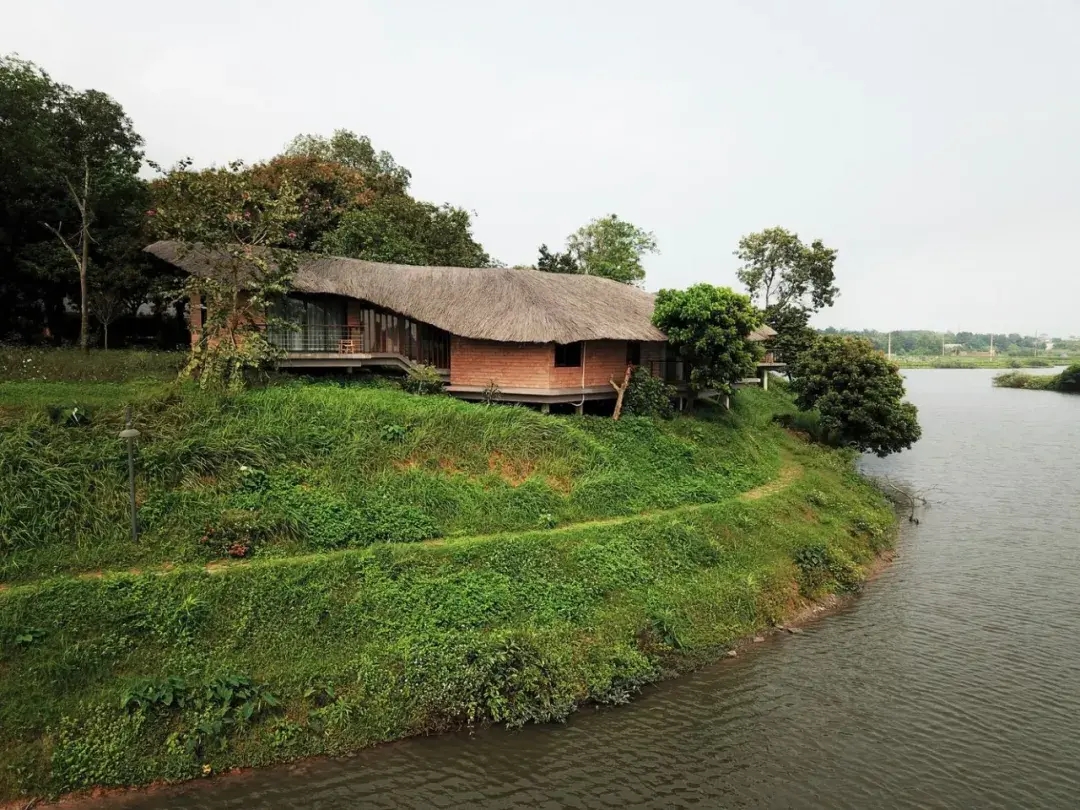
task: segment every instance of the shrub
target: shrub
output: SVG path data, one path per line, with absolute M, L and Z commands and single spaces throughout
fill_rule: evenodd
M 1066 393 L 1080 393 L 1080 363 L 1076 363 L 1071 365 L 1058 376 L 1057 390 Z
M 638 367 L 633 370 L 624 398 L 624 413 L 634 415 L 665 419 L 671 419 L 674 414 L 672 400 L 675 395 L 675 389 L 642 367 Z
M 443 378 L 437 369 L 431 365 L 416 365 L 411 367 L 401 384 L 403 389 L 411 393 L 421 395 L 440 393 L 443 389 Z
M 793 368 L 792 390 L 796 396 L 796 404 L 802 411 L 815 410 L 820 414 L 822 428 L 847 446 L 882 456 L 908 448 L 922 436 L 915 406 L 904 400 L 904 383 L 896 366 L 890 363 L 867 339 L 827 335 L 817 337 L 812 350 L 802 353 Z
M 381 426 L 379 430 L 380 438 L 386 442 L 399 442 L 404 440 L 408 432 L 408 427 L 398 424 L 386 424 Z
M 1059 380 L 1058 376 L 1034 375 L 1019 372 L 1009 372 L 995 377 L 992 384 L 997 387 L 1032 390 L 1055 390 Z

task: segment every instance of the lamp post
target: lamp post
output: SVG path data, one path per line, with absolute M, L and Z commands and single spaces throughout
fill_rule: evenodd
M 131 525 L 132 543 L 138 542 L 138 529 L 134 462 L 134 441 L 139 437 L 140 432 L 132 427 L 131 407 L 127 406 L 125 410 L 125 429 L 120 432 L 119 437 L 127 441 Z

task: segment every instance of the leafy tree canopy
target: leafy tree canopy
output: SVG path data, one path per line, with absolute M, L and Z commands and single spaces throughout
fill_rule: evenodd
M 770 345 L 779 361 L 787 363 L 794 363 L 798 357 L 811 346 L 817 334 L 809 325 L 809 313 L 801 307 L 772 305 L 764 313 L 764 321 L 776 331 L 777 335 L 773 338 Z
M 728 289 L 700 283 L 683 290 L 661 290 L 657 295 L 653 318 L 654 324 L 668 336 L 668 341 L 692 366 L 690 385 L 696 391 L 711 389 L 727 395 L 733 392 L 735 383 L 753 373 L 756 356 L 755 349 L 748 339 L 749 334 L 761 323 L 761 316 L 748 297 Z
M 366 207 L 350 211 L 343 216 L 338 226 L 322 240 L 323 252 L 375 261 L 420 265 L 475 267 L 490 266 L 491 260 L 480 244 L 472 238 L 470 212 L 449 205 L 435 206 L 402 194 L 383 197 Z
M 658 252 L 655 235 L 613 215 L 593 220 L 568 237 L 566 253 L 551 253 L 546 245 L 541 245 L 537 269 L 552 272 L 597 275 L 625 283 L 635 284 L 640 282 L 646 277 L 641 258 L 646 254 Z
M 551 252 L 545 243 L 539 247 L 539 253 L 536 268 L 542 271 L 558 273 L 582 273 L 581 269 L 569 252 Z
M 411 179 L 411 173 L 404 167 L 399 165 L 388 151 L 376 151 L 368 137 L 343 129 L 338 129 L 329 137 L 310 134 L 297 135 L 286 147 L 283 156 L 312 158 L 320 162 L 337 164 L 362 173 L 386 192 L 405 192 Z
M 785 309 L 790 307 L 816 311 L 833 304 L 838 291 L 834 284 L 834 265 L 837 251 L 825 247 L 821 240 L 816 240 L 809 246 L 804 245 L 797 235 L 782 228 L 776 227 L 742 237 L 735 255 L 744 263 L 737 273 L 739 279 L 746 286 L 751 297 L 765 310 L 775 307 Z
M 843 444 L 882 456 L 908 449 L 922 436 L 915 406 L 903 400 L 905 391 L 900 371 L 865 339 L 823 335 L 817 338 L 809 350 L 800 355 L 793 369 L 792 389 L 796 396 L 796 405 L 803 410 L 818 410 L 822 426 Z
M 472 235 L 470 212 L 450 205 L 438 206 L 416 200 L 403 190 L 405 182 L 390 182 L 398 168 L 387 153 L 373 153 L 366 138 L 340 130 L 330 139 L 304 135 L 294 141 L 285 154 L 260 164 L 230 170 L 230 176 L 248 184 L 252 200 L 276 201 L 284 188 L 297 197 L 299 212 L 295 223 L 275 246 L 392 263 L 478 267 L 492 265 L 492 260 Z M 155 202 L 166 196 L 175 205 L 183 205 L 184 196 L 166 187 L 173 183 L 183 187 L 192 180 L 184 175 L 202 174 L 208 194 L 221 179 L 220 168 L 191 173 L 189 160 L 153 185 Z M 200 203 L 190 196 L 187 203 L 196 217 Z M 396 175 L 407 180 L 408 173 L 402 169 Z
M 141 226 L 147 205 L 146 184 L 137 176 L 142 162 L 142 140 L 119 104 L 98 90 L 79 91 L 55 81 L 35 64 L 13 57 L 0 57 L 0 336 L 15 335 L 28 339 L 40 333 L 43 325 L 56 333 L 64 319 L 65 300 L 79 301 L 79 269 L 57 233 L 78 250 L 82 236 L 79 202 L 85 189 L 89 239 L 87 278 L 93 288 L 129 288 L 142 295 L 148 286 L 147 265 L 139 254 L 143 243 Z

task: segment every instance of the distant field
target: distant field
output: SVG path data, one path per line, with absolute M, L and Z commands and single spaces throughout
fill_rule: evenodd
M 893 360 L 901 369 L 929 368 L 950 369 L 971 369 L 988 368 L 992 369 L 1049 368 L 1069 365 L 1078 361 L 1080 358 L 1038 357 L 1001 357 L 991 358 L 985 357 L 945 356 L 919 357 L 909 356 L 899 357 L 894 355 Z

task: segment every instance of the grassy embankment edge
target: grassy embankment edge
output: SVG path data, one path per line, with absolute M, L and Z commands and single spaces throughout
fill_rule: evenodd
M 1052 391 L 1062 393 L 1080 393 L 1080 363 L 1075 363 L 1057 375 L 1034 375 L 1017 372 L 1000 375 L 994 378 L 993 383 L 995 387 L 1019 389 Z
M 1011 357 L 1007 356 L 991 358 L 956 356 L 948 356 L 918 357 L 893 355 L 892 360 L 900 369 L 942 369 L 946 370 L 969 369 L 994 369 L 1049 368 L 1068 365 L 1077 362 L 1077 358 L 1033 357 Z
M 589 521 L 545 531 L 515 532 L 238 562 L 225 566 L 181 565 L 171 569 L 62 577 L 12 585 L 0 595 L 5 647 L 0 672 L 21 704 L 6 716 L 17 720 L 21 733 L 3 735 L 0 796 L 56 794 L 98 785 L 126 785 L 189 779 L 199 775 L 323 754 L 338 754 L 409 735 L 492 721 L 515 724 L 562 719 L 583 703 L 621 703 L 646 684 L 719 658 L 741 640 L 853 593 L 892 545 L 894 519 L 881 496 L 855 473 L 849 456 L 807 445 L 774 426 L 757 426 L 755 439 L 784 455 L 786 477 L 723 501 Z M 203 686 L 213 672 L 240 672 L 273 692 L 281 707 L 261 707 L 251 720 L 204 735 L 193 730 L 203 710 L 156 705 L 123 711 L 119 703 L 145 677 L 179 676 Z M 43 636 L 11 650 L 7 634 L 42 627 Z

